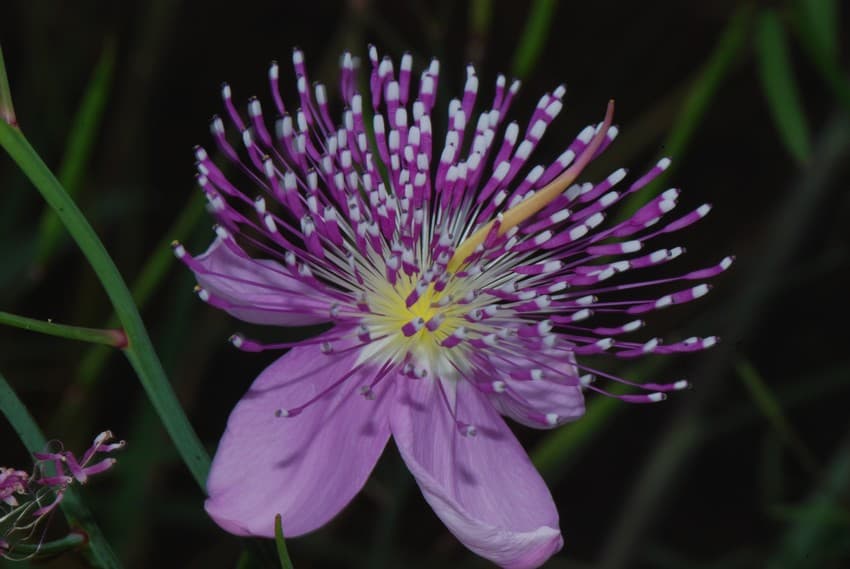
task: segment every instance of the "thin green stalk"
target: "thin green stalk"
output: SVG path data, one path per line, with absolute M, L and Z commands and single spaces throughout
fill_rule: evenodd
M 757 21 L 755 43 L 759 75 L 763 91 L 777 131 L 790 154 L 801 163 L 805 163 L 811 157 L 811 136 L 805 112 L 802 105 L 798 84 L 794 74 L 785 30 L 777 13 L 772 10 L 764 10 Z
M 109 329 L 97 329 L 58 324 L 51 321 L 43 321 L 0 311 L 0 324 L 7 325 L 39 333 L 75 340 L 121 348 L 125 346 L 127 342 L 126 336 L 121 330 Z
M 2 51 L 2 47 L 0 45 L 0 120 L 1 120 L 13 126 L 17 125 L 16 117 L 7 74 L 5 66 L 5 62 Z
M 10 155 L 58 215 L 86 257 L 105 289 L 127 336 L 128 342 L 125 353 L 138 376 L 146 392 L 182 458 L 198 484 L 203 488 L 209 467 L 209 458 L 182 409 L 158 359 L 130 292 L 113 261 L 85 217 L 22 133 L 4 122 L 0 122 L 0 144 Z
M 811 62 L 824 81 L 832 90 L 835 97 L 844 108 L 845 112 L 850 111 L 850 83 L 836 58 L 829 55 L 823 51 L 821 37 L 819 33 L 809 25 L 804 25 L 806 20 L 800 19 L 804 22 L 794 21 L 797 25 L 798 37 Z
M 465 53 L 467 60 L 476 65 L 480 63 L 484 57 L 489 40 L 492 27 L 493 15 L 493 4 L 492 0 L 472 0 L 469 4 L 468 12 L 469 18 L 469 28 Z
M 65 154 L 57 172 L 57 177 L 70 196 L 74 196 L 79 192 L 91 155 L 107 102 L 115 66 L 115 50 L 114 43 L 110 41 L 106 45 L 89 81 L 83 98 L 75 115 L 65 148 Z M 63 235 L 62 225 L 54 213 L 48 209 L 43 213 L 39 223 L 37 252 L 35 261 L 37 268 L 46 266 L 57 247 Z
M 486 37 L 491 27 L 493 16 L 493 5 L 492 0 L 472 0 L 470 7 L 470 22 L 471 32 L 482 37 Z
M 170 269 L 174 266 L 172 248 L 168 245 L 175 239 L 181 241 L 185 240 L 203 216 L 205 202 L 200 192 L 194 192 L 174 224 L 167 230 L 163 239 L 154 247 L 154 251 L 144 265 L 132 287 L 132 295 L 137 307 L 143 308 Z M 98 347 L 94 347 L 83 357 L 75 382 L 77 387 L 84 386 L 88 388 L 95 385 L 111 351 Z M 110 327 L 118 325 L 118 319 L 113 315 L 105 326 Z
M 282 529 L 281 516 L 282 515 L 278 514 L 275 517 L 274 529 L 275 535 L 275 541 L 277 548 L 278 556 L 280 560 L 281 569 L 293 569 L 293 565 L 288 553 Z
M 60 505 L 70 526 L 81 528 L 88 537 L 88 550 L 93 564 L 102 569 L 120 569 L 121 565 L 96 523 L 91 513 L 85 506 L 74 488 L 68 488 Z M 47 440 L 21 400 L 17 396 L 2 374 L 0 374 L 0 411 L 5 416 L 24 444 L 30 452 L 43 451 L 47 446 Z
M 753 364 L 746 358 L 742 358 L 736 362 L 735 368 L 739 378 L 748 390 L 755 404 L 764 417 L 796 457 L 799 462 L 810 474 L 818 473 L 818 462 L 785 415 L 776 395 L 772 392 Z
M 850 433 L 848 433 L 837 449 L 819 485 L 814 489 L 804 505 L 807 514 L 789 527 L 780 544 L 765 566 L 771 569 L 799 569 L 829 566 L 828 554 L 825 545 L 829 543 L 846 543 L 846 529 L 833 523 L 826 523 L 836 510 L 847 512 L 839 506 L 848 499 L 847 482 L 850 477 Z
M 556 429 L 547 434 L 530 453 L 533 463 L 548 482 L 553 483 L 563 478 L 566 474 L 568 464 L 575 460 L 577 454 L 589 444 L 593 438 L 600 435 L 605 426 L 613 417 L 625 408 L 623 402 L 616 398 L 599 396 L 589 400 L 584 416 L 568 428 Z M 642 378 L 653 377 L 661 372 L 668 364 L 668 360 L 659 358 L 645 361 L 629 367 L 623 374 L 640 382 Z M 609 390 L 615 395 L 626 393 L 629 388 L 623 384 L 615 384 Z
M 675 127 L 663 143 L 664 155 L 673 158 L 672 167 L 643 189 L 633 194 L 625 203 L 618 213 L 618 219 L 625 219 L 629 217 L 657 193 L 657 188 L 662 185 L 676 166 L 677 160 L 681 158 L 707 111 L 710 104 L 746 45 L 752 21 L 753 9 L 751 3 L 746 3 L 737 9 L 730 19 L 710 56 L 689 92 L 681 109 L 674 123 Z
M 588 402 L 584 416 L 578 421 L 566 428 L 557 429 L 546 434 L 530 454 L 532 461 L 542 475 L 548 482 L 553 483 L 565 475 L 565 467 L 568 462 L 574 459 L 576 454 L 592 440 L 594 436 L 598 435 L 613 416 L 622 410 L 623 403 L 612 397 L 596 397 Z
M 46 542 L 35 544 L 23 543 L 15 544 L 14 548 L 12 552 L 13 561 L 15 556 L 51 556 L 63 553 L 84 545 L 86 540 L 86 535 L 79 532 L 72 532 L 61 538 Z
M 516 50 L 512 66 L 512 71 L 516 77 L 525 78 L 535 66 L 542 52 L 554 19 L 553 14 L 558 5 L 557 0 L 536 0 L 533 4 L 524 29 Z
M 787 198 L 771 220 L 764 242 L 771 244 L 766 253 L 753 261 L 749 269 L 750 278 L 743 280 L 746 284 L 730 303 L 728 310 L 736 315 L 734 324 L 730 326 L 724 336 L 726 340 L 701 369 L 702 378 L 711 378 L 723 373 L 731 355 L 731 349 L 759 319 L 760 314 L 765 308 L 777 274 L 781 274 L 791 254 L 811 223 L 818 206 L 825 199 L 830 183 L 850 151 L 850 122 L 840 115 L 832 119 L 819 134 L 812 160 L 786 194 Z M 647 524 L 656 512 L 659 501 L 669 495 L 667 491 L 675 474 L 695 449 L 696 445 L 683 444 L 682 432 L 688 432 L 701 417 L 703 407 L 717 391 L 720 382 L 714 381 L 700 387 L 687 407 L 681 409 L 666 432 L 655 444 L 624 503 L 622 516 L 614 523 L 603 549 L 604 553 L 599 567 L 606 569 L 626 567 L 635 556 L 634 551 Z

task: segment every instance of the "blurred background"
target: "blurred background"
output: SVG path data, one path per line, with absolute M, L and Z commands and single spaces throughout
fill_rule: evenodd
M 112 2 L 3 0 L 0 36 L 20 127 L 88 216 L 132 288 L 164 366 L 202 440 L 212 452 L 231 408 L 275 354 L 241 354 L 226 342 L 235 330 L 278 341 L 314 332 L 253 328 L 197 301 L 191 275 L 174 260 L 168 242 L 180 238 L 192 252 L 202 252 L 214 235 L 194 181 L 193 144 L 212 145 L 208 119 L 221 110 L 220 83 L 228 80 L 240 109 L 255 94 L 268 102 L 266 66 L 281 60 L 284 96 L 292 100 L 291 48 L 303 48 L 312 78 L 335 88 L 340 53 L 346 49 L 364 57 L 369 42 L 396 60 L 409 50 L 419 71 L 433 55 L 442 61 L 438 110 L 462 92 L 466 63 L 475 63 L 486 100 L 499 71 L 524 80 L 510 117 L 525 122 L 541 94 L 566 82 L 565 108 L 536 151 L 537 162 L 554 159 L 584 125 L 600 120 L 609 97 L 616 99 L 621 136 L 585 176 L 594 181 L 623 165 L 638 174 L 668 154 L 675 165 L 654 191 L 681 186 L 683 210 L 707 201 L 715 206 L 709 218 L 669 242 L 689 249 L 675 270 L 701 268 L 734 253 L 736 267 L 715 281 L 713 294 L 698 302 L 653 314 L 646 334 L 671 338 L 717 334 L 724 340 L 715 349 L 693 355 L 624 361 L 605 358 L 594 364 L 638 381 L 691 379 L 695 387 L 659 405 L 639 406 L 591 395 L 586 418 L 548 433 L 514 428 L 552 489 L 560 512 L 566 547 L 545 567 L 579 569 L 850 568 L 850 364 L 847 335 L 850 238 L 850 89 L 847 8 L 841 0 L 578 2 L 315 0 L 310 2 L 162 0 Z M 264 566 L 242 554 L 244 542 L 219 530 L 202 511 L 203 496 L 183 466 L 126 361 L 116 351 L 0 326 L 0 370 L 36 417 L 46 436 L 82 453 L 96 433 L 108 428 L 129 442 L 116 467 L 84 488 L 81 494 L 126 567 L 230 568 Z M 111 318 L 111 305 L 83 257 L 25 177 L 4 153 L 0 163 L 0 311 L 82 326 L 105 327 Z M 394 448 L 389 448 L 365 489 L 341 515 L 322 530 L 288 544 L 296 568 L 486 567 L 451 536 L 427 506 Z M 28 469 L 28 452 L 0 419 L 0 464 Z M 53 568 L 86 566 L 81 556 L 72 554 L 28 564 Z M 62 535 L 64 521 L 56 515 L 50 535 Z

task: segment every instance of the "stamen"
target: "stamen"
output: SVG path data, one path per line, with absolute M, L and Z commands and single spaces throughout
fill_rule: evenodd
M 538 191 L 532 196 L 504 212 L 500 230 L 502 234 L 537 213 L 563 192 L 580 174 L 593 157 L 597 150 L 606 138 L 608 129 L 613 121 L 614 101 L 610 100 L 608 106 L 604 121 L 594 137 L 576 161 L 566 170 L 554 180 Z M 456 272 L 479 244 L 483 242 L 487 235 L 493 222 L 491 221 L 479 229 L 465 241 L 459 245 L 448 265 L 448 271 Z

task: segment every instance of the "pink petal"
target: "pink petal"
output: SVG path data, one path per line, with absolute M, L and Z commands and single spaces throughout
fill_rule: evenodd
M 522 424 L 534 428 L 551 428 L 579 418 L 584 415 L 585 409 L 584 398 L 578 377 L 578 372 L 571 360 L 565 360 L 563 354 L 548 356 L 539 352 L 533 361 L 518 356 L 513 358 L 512 366 L 506 366 L 501 360 L 494 364 L 486 381 L 498 380 L 503 382 L 506 388 L 503 392 L 491 394 L 490 400 L 499 412 Z M 517 380 L 517 371 L 521 374 L 530 374 L 532 370 L 540 370 L 542 378 L 523 377 Z
M 390 382 L 381 382 L 374 390 L 376 398 L 370 401 L 358 393 L 358 387 L 370 384 L 375 368 L 360 370 L 295 416 L 277 418 L 276 411 L 305 403 L 332 385 L 353 369 L 359 350 L 354 349 L 339 355 L 324 355 L 316 344 L 293 349 L 264 370 L 233 411 L 215 457 L 207 484 L 209 496 L 205 506 L 210 516 L 225 530 L 240 535 L 273 536 L 273 518 L 280 512 L 285 536 L 292 537 L 309 532 L 328 522 L 360 491 L 389 439 L 387 407 L 391 399 Z
M 452 533 L 472 551 L 506 568 L 519 569 L 538 567 L 561 548 L 563 543 L 558 526 L 558 515 L 549 490 L 514 436 L 484 396 L 466 380 L 457 382 L 456 397 L 457 420 L 474 425 L 478 432 L 474 437 L 461 434 L 435 381 L 430 378 L 415 380 L 399 377 L 397 402 L 391 413 L 390 425 L 400 452 L 430 505 Z
M 315 324 L 330 321 L 329 306 L 326 300 L 319 295 L 314 288 L 290 276 L 285 268 L 273 260 L 251 258 L 233 242 L 226 243 L 217 237 L 207 251 L 193 260 L 202 270 L 190 265 L 196 276 L 199 285 L 215 297 L 223 300 L 232 306 L 224 309 L 230 314 L 246 322 L 286 326 L 298 326 Z

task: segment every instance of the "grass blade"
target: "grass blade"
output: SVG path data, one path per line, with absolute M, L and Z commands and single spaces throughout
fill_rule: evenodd
M 829 566 L 830 556 L 827 545 L 841 543 L 846 547 L 846 526 L 834 523 L 836 508 L 846 513 L 847 483 L 850 478 L 850 435 L 849 433 L 836 451 L 819 488 L 814 491 L 804 506 L 806 514 L 789 528 L 778 549 L 766 565 L 769 569 L 800 569 Z
M 0 47 L 0 119 L 13 126 L 17 126 L 17 123 L 7 74 L 1 46 Z
M 285 541 L 282 530 L 282 519 L 280 514 L 276 514 L 274 528 L 275 536 L 275 541 L 280 562 L 282 569 L 294 569 L 293 565 L 289 557 Z
M 747 44 L 752 20 L 752 6 L 748 3 L 737 9 L 725 27 L 709 58 L 702 67 L 699 76 L 691 87 L 684 103 L 675 121 L 675 127 L 663 143 L 664 154 L 673 159 L 672 166 L 655 180 L 629 198 L 618 213 L 617 219 L 622 220 L 629 217 L 657 193 L 657 188 L 663 185 L 677 165 L 677 160 L 681 158 L 708 110 L 710 104 Z
M 832 91 L 834 95 L 847 111 L 850 111 L 850 81 L 840 66 L 838 56 L 825 51 L 828 45 L 820 36 L 823 32 L 821 28 L 822 22 L 816 22 L 805 12 L 792 20 L 796 27 L 800 43 L 819 74 Z M 808 4 L 830 4 L 832 0 L 804 0 Z
M 516 50 L 512 66 L 512 73 L 519 78 L 524 78 L 531 72 L 538 60 L 548 37 L 553 20 L 553 15 L 558 3 L 554 0 L 536 0 L 533 4 L 524 29 Z
M 757 26 L 756 45 L 758 68 L 764 94 L 767 100 L 774 122 L 783 142 L 790 153 L 800 162 L 806 162 L 811 156 L 811 137 L 791 64 L 785 31 L 777 14 L 771 10 L 766 10 L 761 15 Z
M 803 22 L 810 32 L 817 45 L 818 51 L 824 56 L 834 61 L 838 58 L 839 44 L 839 25 L 840 20 L 839 5 L 836 0 L 796 0 L 795 7 L 799 21 Z
M 98 132 L 109 95 L 115 66 L 115 48 L 113 43 L 109 42 L 104 49 L 89 82 L 79 108 L 76 113 L 65 148 L 65 154 L 56 176 L 70 196 L 74 196 L 79 192 Z M 35 262 L 37 268 L 46 266 L 59 243 L 63 233 L 61 222 L 53 212 L 49 209 L 44 212 L 39 223 L 37 252 Z
M 783 441 L 795 455 L 800 463 L 812 475 L 818 471 L 817 460 L 788 420 L 778 399 L 770 389 L 752 363 L 747 358 L 742 358 L 736 362 L 735 368 L 738 376 L 748 390 L 756 406 Z

